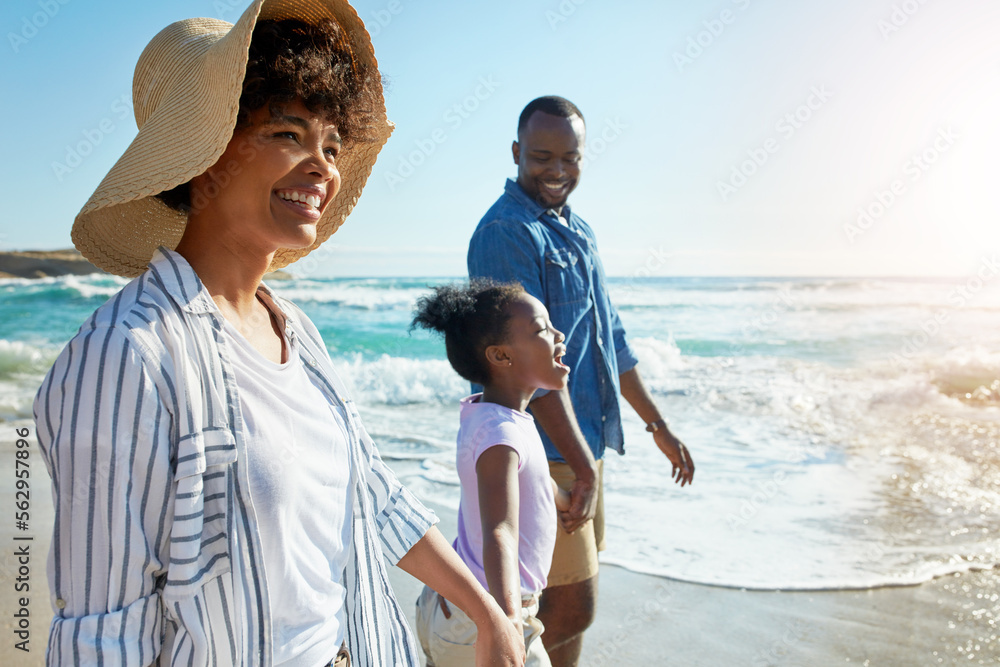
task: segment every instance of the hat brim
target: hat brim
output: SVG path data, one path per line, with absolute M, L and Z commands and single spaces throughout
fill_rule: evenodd
M 139 62 L 155 62 L 158 66 L 137 68 L 133 91 L 139 133 L 111 169 L 76 218 L 72 230 L 72 241 L 86 258 L 104 271 L 132 278 L 143 272 L 158 246 L 175 248 L 184 232 L 187 216 L 165 205 L 156 195 L 189 181 L 215 164 L 226 148 L 235 130 L 251 35 L 258 20 L 295 18 L 310 23 L 332 18 L 348 37 L 353 57 L 362 59 L 374 73 L 378 71 L 370 37 L 356 11 L 344 0 L 255 0 L 234 25 L 213 19 L 192 19 L 173 24 L 152 39 Z M 371 139 L 346 146 L 336 158 L 342 186 L 318 222 L 315 244 L 301 249 L 281 248 L 275 254 L 269 270 L 279 269 L 303 257 L 323 243 L 343 224 L 358 200 L 378 156 L 394 126 L 387 120 L 380 81 L 375 83 L 375 123 L 369 132 Z M 157 59 L 157 51 L 170 43 L 173 58 Z M 154 90 L 163 99 L 147 99 Z M 141 110 L 152 109 L 145 118 Z

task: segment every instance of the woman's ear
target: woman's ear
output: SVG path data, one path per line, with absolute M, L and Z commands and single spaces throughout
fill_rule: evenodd
M 486 348 L 485 355 L 488 363 L 493 366 L 507 367 L 512 365 L 512 360 L 509 351 L 505 345 L 491 345 Z

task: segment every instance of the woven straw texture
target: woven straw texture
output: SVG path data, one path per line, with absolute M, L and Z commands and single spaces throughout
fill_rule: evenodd
M 206 171 L 223 154 L 234 131 L 251 35 L 257 20 L 295 18 L 312 23 L 327 18 L 335 20 L 349 37 L 352 57 L 368 62 L 377 73 L 377 65 L 369 35 L 354 9 L 342 0 L 255 0 L 234 25 L 216 19 L 200 18 L 176 22 L 157 34 L 139 57 L 133 81 L 133 103 L 139 132 L 75 219 L 71 238 L 84 257 L 103 270 L 129 278 L 143 273 L 157 246 L 175 248 L 184 231 L 187 216 L 164 205 L 155 195 L 184 183 Z M 355 144 L 338 154 L 337 165 L 342 180 L 340 190 L 317 224 L 317 241 L 309 248 L 277 250 L 270 271 L 299 260 L 328 239 L 343 223 L 358 200 L 379 153 L 393 129 L 387 120 L 381 88 L 378 84 L 374 140 Z

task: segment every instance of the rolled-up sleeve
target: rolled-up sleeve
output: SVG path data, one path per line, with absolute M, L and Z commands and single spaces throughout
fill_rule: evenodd
M 48 665 L 102 664 L 107 666 L 152 664 L 160 651 L 163 626 L 162 611 L 157 582 L 164 571 L 169 535 L 168 516 L 173 482 L 170 463 L 169 414 L 136 346 L 115 328 L 99 327 L 80 332 L 65 348 L 44 381 L 34 404 L 40 450 L 52 480 L 55 520 L 49 566 L 51 600 L 55 613 L 50 630 L 47 660 Z
M 628 342 L 625 331 L 617 310 L 612 304 L 610 309 L 612 324 L 612 332 L 618 370 L 620 375 L 631 370 L 637 365 L 638 361 L 634 351 Z

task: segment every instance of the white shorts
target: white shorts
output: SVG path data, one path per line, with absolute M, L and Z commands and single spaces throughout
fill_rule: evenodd
M 439 594 L 425 586 L 416 604 L 416 627 L 419 640 L 427 659 L 427 667 L 468 667 L 475 664 L 475 643 L 477 635 L 477 628 L 464 612 L 455 606 L 447 604 L 450 617 L 446 619 Z M 522 620 L 527 658 L 525 663 L 526 667 L 551 667 L 551 663 L 540 639 L 544 627 L 536 617 L 538 609 L 537 594 L 522 610 Z

